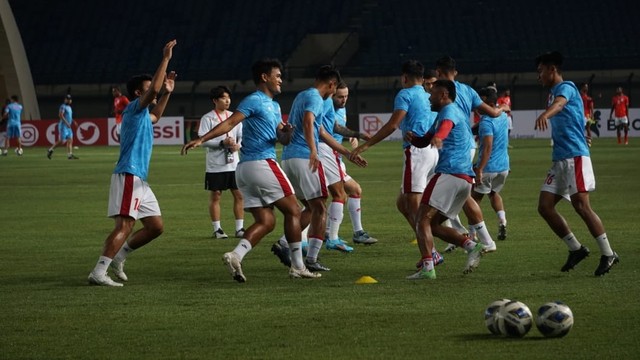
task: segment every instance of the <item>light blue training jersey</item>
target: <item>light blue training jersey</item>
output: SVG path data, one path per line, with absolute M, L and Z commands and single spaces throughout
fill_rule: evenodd
M 333 104 L 333 98 L 329 97 L 323 101 L 323 109 L 322 120 L 321 124 L 327 134 L 335 138 L 334 132 L 334 128 L 336 120 L 336 115 L 335 110 Z M 324 142 L 321 138 L 319 141 Z
M 496 173 L 508 171 L 510 167 L 509 163 L 508 146 L 509 141 L 508 134 L 508 118 L 505 112 L 495 118 L 485 115 L 481 117 L 478 127 L 479 147 L 478 158 L 476 164 L 479 164 L 482 160 L 482 156 L 485 145 L 484 137 L 488 136 L 492 136 L 492 147 L 489 159 L 483 171 L 487 173 Z
M 67 104 L 63 103 L 59 108 L 59 112 L 62 112 L 63 116 L 63 117 L 69 124 L 70 126 L 73 122 L 73 111 L 71 106 Z M 66 125 L 64 121 L 60 120 L 59 121 L 59 127 L 70 128 L 70 127 Z
M 21 114 L 23 110 L 23 106 L 20 104 L 15 102 L 11 102 L 13 103 L 8 104 L 5 109 L 5 114 L 7 114 L 7 121 L 8 119 L 7 125 L 10 126 L 15 126 L 20 125 L 21 121 Z
M 341 108 L 335 109 L 335 123 L 341 126 L 346 127 L 347 121 L 347 117 L 346 108 L 342 107 L 344 108 Z M 342 135 L 335 132 L 334 131 L 333 136 L 333 137 L 338 143 L 342 143 L 343 139 Z
M 275 145 L 277 140 L 277 128 L 282 119 L 280 113 L 280 105 L 262 91 L 258 90 L 243 99 L 238 106 L 236 110 L 244 115 L 243 126 L 243 134 L 240 162 L 252 161 L 268 159 L 276 159 Z
M 128 173 L 137 176 L 146 182 L 147 179 L 150 160 L 152 152 L 154 135 L 153 132 L 153 126 L 148 107 L 140 108 L 140 99 L 138 98 L 128 104 L 123 113 L 120 136 L 120 156 L 113 173 L 117 174 Z
M 561 111 L 550 119 L 553 144 L 552 161 L 558 161 L 579 156 L 590 156 L 589 150 L 584 133 L 584 125 L 583 102 L 578 89 L 574 83 L 570 81 L 564 81 L 551 88 L 547 106 L 551 105 L 557 96 L 562 96 L 568 101 Z
M 470 121 L 472 110 L 480 106 L 483 102 L 478 93 L 471 87 L 458 81 L 454 81 L 455 86 L 456 90 L 456 98 L 454 103 L 458 105 L 465 115 L 468 121 L 469 119 Z
M 397 110 L 402 110 L 406 112 L 404 119 L 400 122 L 400 129 L 404 138 L 405 134 L 410 131 L 416 136 L 421 137 L 430 129 L 433 124 L 436 117 L 436 113 L 432 112 L 429 100 L 430 96 L 421 85 L 417 85 L 400 90 L 396 96 L 394 102 L 394 112 Z M 411 144 L 403 139 L 403 148 L 408 148 Z
M 294 128 L 290 144 L 284 147 L 282 156 L 282 160 L 294 158 L 299 158 L 308 159 L 310 155 L 310 149 L 304 137 L 303 124 L 303 119 L 306 112 L 312 113 L 315 118 L 313 126 L 314 128 L 314 140 L 317 148 L 319 135 L 318 131 L 322 120 L 323 110 L 323 100 L 319 92 L 316 88 L 310 88 L 299 93 L 294 99 L 289 117 L 289 122 Z
M 443 141 L 442 147 L 439 151 L 439 159 L 435 169 L 435 173 L 466 175 L 473 177 L 475 174 L 472 168 L 472 163 L 469 154 L 472 148 L 474 142 L 468 119 L 459 106 L 452 103 L 442 108 L 438 113 L 434 124 L 430 132 L 435 134 L 443 120 L 448 120 L 452 121 L 454 125 L 449 134 Z

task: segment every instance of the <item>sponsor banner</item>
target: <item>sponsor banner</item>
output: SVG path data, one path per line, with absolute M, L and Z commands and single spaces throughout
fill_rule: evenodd
M 535 122 L 536 119 L 544 110 L 525 110 L 523 111 L 512 111 L 513 123 L 513 127 L 511 134 L 511 138 L 551 138 L 551 130 L 543 131 L 534 130 Z M 595 114 L 596 124 L 591 124 L 592 137 L 616 137 L 616 129 L 613 121 L 608 118 L 610 112 L 610 108 L 604 109 L 596 109 Z M 360 131 L 373 135 L 390 119 L 392 113 L 366 113 L 364 114 L 359 114 L 359 121 Z M 635 137 L 640 135 L 640 108 L 629 108 L 629 130 L 630 136 Z M 402 140 L 401 131 L 398 129 L 385 140 Z
M 74 146 L 104 146 L 108 145 L 115 146 L 119 146 L 119 137 L 116 132 L 115 118 L 97 118 L 93 119 L 75 119 L 73 124 L 74 138 Z M 22 142 L 24 146 L 51 146 L 59 139 L 58 120 L 36 120 L 34 121 L 22 121 Z M 183 129 L 184 117 L 163 117 L 153 126 L 154 136 L 154 145 L 178 145 L 183 144 Z

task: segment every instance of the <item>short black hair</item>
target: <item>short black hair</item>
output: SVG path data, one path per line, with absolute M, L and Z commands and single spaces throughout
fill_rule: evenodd
M 411 59 L 406 61 L 402 65 L 402 74 L 406 75 L 411 78 L 416 79 L 424 78 L 424 68 L 423 64 L 418 61 L 419 60 Z
M 278 68 L 281 72 L 283 70 L 283 66 L 281 62 L 277 59 L 273 58 L 264 58 L 253 63 L 251 70 L 252 70 L 252 76 L 253 80 L 256 85 L 260 84 L 261 80 L 261 74 L 270 74 L 274 68 Z
M 337 86 L 337 89 L 343 89 L 348 88 L 348 84 L 346 82 L 342 81 L 340 81 Z
M 11 98 L 13 101 L 17 102 L 19 99 L 17 95 L 12 95 Z
M 437 78 L 437 74 L 435 69 L 429 69 L 425 71 L 424 79 L 425 78 Z
M 210 90 L 210 100 L 213 100 L 221 98 L 226 92 L 229 96 L 231 96 L 231 92 L 229 88 L 223 85 L 222 85 L 215 87 Z
M 449 80 L 437 80 L 433 85 L 434 88 L 441 87 L 448 91 L 448 97 L 453 101 L 455 101 L 457 95 L 456 92 L 455 84 L 453 81 Z
M 336 83 L 340 83 L 342 80 L 340 73 L 337 68 L 332 65 L 323 65 L 317 70 L 315 78 L 317 81 L 328 82 L 332 80 L 336 80 Z
M 536 66 L 541 65 L 539 64 L 546 65 L 552 65 L 559 69 L 561 68 L 564 60 L 563 56 L 560 52 L 556 51 L 550 51 L 552 52 L 547 52 L 540 55 L 536 57 L 535 62 Z
M 493 104 L 494 106 L 497 101 L 497 91 L 492 86 L 489 86 L 482 88 L 478 93 L 481 97 L 485 97 L 488 104 Z
M 436 68 L 445 73 L 450 73 L 456 70 L 456 62 L 451 56 L 447 55 L 438 59 L 435 64 Z
M 135 91 L 137 90 L 141 90 L 142 84 L 145 81 L 150 81 L 154 78 L 149 74 L 139 74 L 141 75 L 136 75 L 129 79 L 127 83 L 127 89 L 128 95 L 130 99 L 134 99 L 136 98 Z

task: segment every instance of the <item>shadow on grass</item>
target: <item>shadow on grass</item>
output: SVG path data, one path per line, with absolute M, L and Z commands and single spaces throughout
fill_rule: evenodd
M 542 336 L 526 335 L 522 338 L 501 336 L 487 333 L 478 333 L 474 334 L 464 334 L 456 336 L 459 339 L 465 341 L 531 341 L 552 340 L 552 338 L 546 338 Z

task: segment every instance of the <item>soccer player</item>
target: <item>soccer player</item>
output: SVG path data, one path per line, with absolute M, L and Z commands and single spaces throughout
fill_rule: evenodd
M 59 122 L 58 126 L 59 140 L 48 149 L 47 153 L 47 157 L 51 159 L 55 148 L 60 145 L 66 144 L 67 152 L 67 158 L 70 160 L 74 160 L 79 159 L 73 153 L 73 130 L 72 126 L 73 122 L 73 112 L 71 106 L 72 102 L 72 98 L 70 94 L 67 94 L 64 99 L 64 103 L 60 106 L 59 113 Z
M 221 227 L 220 199 L 222 191 L 229 189 L 233 197 L 233 210 L 235 218 L 235 238 L 241 238 L 244 234 L 244 220 L 243 199 L 236 182 L 235 172 L 239 161 L 238 151 L 241 147 L 242 135 L 242 123 L 240 123 L 229 132 L 202 143 L 206 150 L 206 161 L 205 190 L 210 190 L 209 209 L 210 218 L 213 228 L 213 237 L 217 239 L 225 239 L 229 237 Z M 198 136 L 203 136 L 216 126 L 229 118 L 233 113 L 228 110 L 231 103 L 231 91 L 225 86 L 219 86 L 211 89 L 210 98 L 215 108 L 203 116 L 200 121 Z
M 290 140 L 292 127 L 282 123 L 282 119 L 276 115 L 277 108 L 272 98 L 281 92 L 282 76 L 282 64 L 276 59 L 262 59 L 252 65 L 252 74 L 257 90 L 242 100 L 233 114 L 201 137 L 186 144 L 182 149 L 182 154 L 186 154 L 189 149 L 199 146 L 204 142 L 229 132 L 239 123 L 243 122 L 243 140 L 240 161 L 236 169 L 236 181 L 243 196 L 245 209 L 252 213 L 255 222 L 246 229 L 242 238 L 234 250 L 223 255 L 223 260 L 235 281 L 246 282 L 241 263 L 247 253 L 260 242 L 263 237 L 274 230 L 276 220 L 273 210 L 274 206 L 284 214 L 284 231 L 291 250 L 291 266 L 288 274 L 293 278 L 318 278 L 322 274 L 312 273 L 306 268 L 303 262 L 301 244 L 300 209 L 291 183 L 277 162 L 275 148 L 276 140 L 286 145 Z
M 629 121 L 628 117 L 629 113 L 629 99 L 623 92 L 623 87 L 616 87 L 616 94 L 612 98 L 612 106 L 610 114 L 608 119 L 614 119 L 617 133 L 618 144 L 622 144 L 621 133 L 621 129 L 624 129 L 624 144 L 628 146 L 628 129 Z
M 589 85 L 586 83 L 582 83 L 580 86 L 580 95 L 583 103 L 584 119 L 584 125 L 586 133 L 588 146 L 591 146 L 591 131 L 590 127 L 594 120 L 594 102 L 592 98 L 588 95 L 589 89 Z
M 4 116 L 4 112 L 10 103 L 11 105 L 11 99 L 6 99 L 5 103 L 2 108 L 2 110 L 0 113 L 0 153 L 4 156 L 7 154 L 4 149 L 7 139 L 6 135 L 8 118 L 7 120 Z
M 161 117 L 174 88 L 176 75 L 173 71 L 168 74 L 166 72 L 176 40 L 171 40 L 164 46 L 162 59 L 154 75 L 138 75 L 131 78 L 127 84 L 128 93 L 133 100 L 126 108 L 123 114 L 122 129 L 120 143 L 120 156 L 112 175 L 109 196 L 108 216 L 114 219 L 115 227 L 106 239 L 102 253 L 95 267 L 88 276 L 89 284 L 118 287 L 124 284 L 112 280 L 107 274 L 108 267 L 112 268 L 117 278 L 126 282 L 128 278 L 124 271 L 124 263 L 128 254 L 150 242 L 162 234 L 164 228 L 160 210 L 156 197 L 146 181 L 153 145 L 153 126 Z M 139 218 L 143 227 L 132 234 L 135 223 Z M 155 105 L 150 112 L 150 105 Z
M 456 96 L 453 100 L 467 118 L 471 120 L 471 114 L 473 110 L 477 110 L 481 115 L 488 115 L 492 117 L 496 117 L 500 115 L 503 110 L 511 110 L 505 107 L 499 108 L 494 108 L 483 102 L 476 91 L 472 87 L 454 80 L 458 73 L 456 69 L 456 63 L 454 59 L 449 56 L 444 56 L 436 61 L 436 72 L 440 80 L 450 80 L 455 84 L 456 90 Z M 477 203 L 469 196 L 463 208 L 469 224 L 469 233 L 471 238 L 475 238 L 476 234 L 485 247 L 484 252 L 491 252 L 496 250 L 496 245 L 489 233 L 484 222 L 481 209 Z M 460 223 L 457 215 L 451 221 L 455 228 L 460 229 L 461 225 L 454 225 Z M 469 153 L 470 160 L 473 161 L 475 150 L 473 143 Z
M 493 118 L 486 115 L 481 116 L 478 128 L 479 146 L 478 158 L 473 169 L 475 173 L 475 182 L 471 194 L 472 198 L 479 204 L 484 195 L 488 195 L 493 209 L 497 215 L 499 224 L 497 239 L 505 241 L 507 221 L 502 198 L 500 192 L 504 186 L 509 173 L 509 164 L 508 145 L 509 141 L 508 130 L 508 115 L 503 112 L 500 116 Z M 484 87 L 479 93 L 484 102 L 494 108 L 497 104 L 497 94 L 494 88 Z
M 339 72 L 332 66 L 326 65 L 320 67 L 316 73 L 314 86 L 300 92 L 294 99 L 288 121 L 294 127 L 290 143 L 284 147 L 282 155 L 282 166 L 287 175 L 291 180 L 299 200 L 304 206 L 301 216 L 301 227 L 310 226 L 308 232 L 309 246 L 305 262 L 306 267 L 314 271 L 329 271 L 330 269 L 317 261 L 318 255 L 323 243 L 326 224 L 326 200 L 328 193 L 324 169 L 318 150 L 318 142 L 320 138 L 334 150 L 348 157 L 351 153 L 343 146 L 335 141 L 324 129 L 321 125 L 324 106 L 323 102 L 335 93 L 337 85 L 341 80 Z M 338 241 L 329 241 L 334 239 L 329 239 L 326 244 L 327 249 L 334 249 L 349 252 L 353 249 Z M 353 162 L 361 166 L 366 166 L 366 162 L 359 156 L 353 158 Z
M 122 94 L 120 88 L 114 85 L 111 90 L 112 90 L 113 102 L 113 112 L 115 117 L 116 127 L 116 132 L 119 137 L 121 128 L 122 116 L 124 110 L 129 103 L 130 102 L 128 98 Z
M 425 136 L 419 137 L 410 132 L 405 137 L 415 146 L 421 148 L 430 147 L 439 149 L 439 157 L 435 170 L 435 175 L 430 179 L 422 197 L 416 218 L 416 232 L 423 264 L 416 273 L 406 278 L 410 280 L 429 279 L 436 279 L 435 264 L 432 256 L 433 246 L 433 236 L 466 249 L 469 256 L 462 273 L 467 274 L 478 268 L 484 246 L 472 240 L 469 236 L 442 224 L 446 219 L 456 217 L 470 195 L 474 173 L 469 155 L 474 141 L 469 122 L 469 114 L 464 113 L 454 102 L 457 96 L 455 83 L 450 80 L 439 80 L 434 83 L 430 99 L 431 109 L 438 113 L 434 123 Z
M 3 118 L 7 120 L 7 131 L 2 155 L 6 156 L 8 152 L 8 148 L 10 147 L 11 139 L 16 139 L 17 143 L 16 154 L 20 157 L 23 153 L 21 138 L 21 115 L 24 107 L 18 103 L 18 95 L 14 95 L 10 97 L 11 101 L 4 109 Z
M 433 124 L 437 114 L 432 112 L 429 103 L 429 95 L 424 88 L 424 67 L 418 60 L 408 60 L 402 64 L 401 79 L 403 89 L 399 91 L 394 100 L 394 110 L 388 122 L 384 125 L 367 141 L 352 151 L 353 157 L 367 150 L 390 135 L 400 126 L 403 136 L 410 132 L 418 136 L 423 136 Z M 397 208 L 407 221 L 414 233 L 416 228 L 416 217 L 421 197 L 429 179 L 432 175 L 438 159 L 438 150 L 433 147 L 418 148 L 414 146 L 405 139 L 402 143 L 404 158 L 401 187 L 396 203 Z
M 539 80 L 550 92 L 546 110 L 539 115 L 535 123 L 535 129 L 546 130 L 550 120 L 553 145 L 552 159 L 553 163 L 541 188 L 538 205 L 538 212 L 558 237 L 564 241 L 569 249 L 569 256 L 561 271 L 569 271 L 590 254 L 589 249 L 581 244 L 571 230 L 565 219 L 556 209 L 556 205 L 562 198 L 569 200 L 574 209 L 586 225 L 600 249 L 601 255 L 599 264 L 595 271 L 595 276 L 601 276 L 608 272 L 614 264 L 619 262 L 619 256 L 612 250 L 602 222 L 591 206 L 589 199 L 589 192 L 595 190 L 595 178 L 588 148 L 583 130 L 583 106 L 578 89 L 573 82 L 563 80 L 561 69 L 564 57 L 558 52 L 550 52 L 538 56 L 535 61 Z
M 507 116 L 508 122 L 508 132 L 509 138 L 513 127 L 513 119 L 511 111 L 512 104 L 510 94 L 510 89 L 506 88 L 503 92 L 502 95 L 498 97 L 496 102 L 499 107 L 503 107 L 509 110 L 504 110 Z M 511 148 L 510 144 L 508 148 Z

